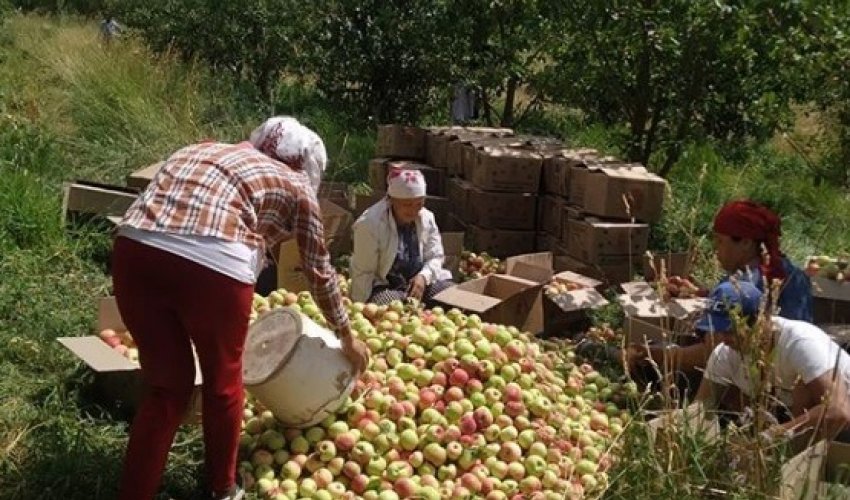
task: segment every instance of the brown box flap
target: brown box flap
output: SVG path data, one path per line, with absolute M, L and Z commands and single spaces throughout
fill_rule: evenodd
M 141 190 L 145 189 L 159 170 L 160 170 L 165 163 L 164 161 L 160 161 L 135 171 L 127 175 L 126 184 L 129 187 Z

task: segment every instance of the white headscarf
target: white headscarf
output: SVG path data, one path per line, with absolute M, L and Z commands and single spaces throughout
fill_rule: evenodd
M 394 167 L 391 168 L 387 178 L 388 188 L 387 193 L 391 198 L 406 199 L 426 197 L 426 183 L 423 175 L 419 170 L 411 169 L 403 169 Z
M 327 164 L 327 154 L 323 141 L 315 132 L 303 125 L 294 118 L 286 115 L 270 118 L 252 132 L 249 140 L 256 149 L 269 156 L 286 164 L 294 170 L 306 173 L 315 192 L 318 192 L 322 176 Z

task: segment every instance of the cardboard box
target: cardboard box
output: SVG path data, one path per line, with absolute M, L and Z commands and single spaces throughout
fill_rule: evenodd
M 547 335 L 564 336 L 586 330 L 590 325 L 589 311 L 603 307 L 609 304 L 608 300 L 597 290 L 604 284 L 598 280 L 569 271 L 565 271 L 555 274 L 551 279 L 555 281 L 578 283 L 586 288 L 555 295 L 543 294 L 544 331 Z
M 447 170 L 447 147 L 450 140 L 450 135 L 443 130 L 435 131 L 429 130 L 426 136 L 426 153 L 425 162 L 435 168 Z
M 426 131 L 424 129 L 417 127 L 394 124 L 395 125 L 382 125 L 378 127 L 378 133 L 376 149 L 376 156 L 417 160 L 425 160 Z
M 512 276 L 495 274 L 484 277 L 468 281 L 454 286 L 436 295 L 433 299 L 449 307 L 456 307 L 465 311 L 479 315 L 483 321 L 515 326 L 523 329 L 536 297 L 540 294 L 540 285 L 535 282 Z
M 674 276 L 688 277 L 691 274 L 696 256 L 695 252 L 658 252 L 650 251 L 652 258 L 648 255 L 643 255 L 643 274 L 646 280 L 651 282 L 656 280 L 656 270 L 659 274 L 663 269 L 667 277 Z
M 530 311 L 525 326 L 526 330 L 536 333 L 542 332 L 547 335 L 557 335 L 572 331 L 578 331 L 589 325 L 588 311 L 608 304 L 608 301 L 596 290 L 602 283 L 591 278 L 570 272 L 554 273 L 554 258 L 552 252 L 539 252 L 509 257 L 505 260 L 506 274 L 535 282 L 543 286 Z M 543 292 L 545 285 L 553 280 L 580 283 L 588 288 L 565 293 L 554 297 L 546 296 Z
M 73 337 L 61 337 L 57 340 L 95 372 L 95 391 L 106 401 L 119 404 L 135 412 L 143 394 L 144 386 L 139 365 L 132 362 L 111 348 L 96 335 Z M 98 310 L 97 331 L 110 328 L 119 332 L 127 330 L 118 310 L 114 297 L 105 297 L 98 300 Z M 202 398 L 201 392 L 202 376 L 197 358 L 195 358 L 195 388 L 183 424 L 199 424 Z
M 461 164 L 462 176 L 467 179 L 472 179 L 472 173 L 476 166 L 476 157 L 479 150 L 488 147 L 520 147 L 523 143 L 519 138 L 513 137 L 482 137 L 463 142 L 461 146 Z
M 323 181 L 320 185 L 318 192 L 318 199 L 326 199 L 335 204 L 348 210 L 351 210 L 353 199 L 350 185 L 343 182 L 327 181 Z
M 811 500 L 825 498 L 850 498 L 850 470 L 848 466 L 850 462 L 850 444 L 832 441 L 826 441 L 822 440 L 794 456 L 782 466 L 781 474 L 782 478 L 779 498 L 791 500 Z
M 544 195 L 539 197 L 538 225 L 538 229 L 553 235 L 562 235 L 563 231 L 564 209 L 566 202 L 563 198 L 553 195 Z
M 844 281 L 839 281 L 818 276 L 810 277 L 812 285 L 813 307 L 814 322 L 817 324 L 826 323 L 850 323 L 850 282 Z
M 565 250 L 560 244 L 559 238 L 544 231 L 539 231 L 538 229 L 536 240 L 535 250 L 539 252 L 550 252 L 555 256 L 566 255 Z
M 513 148 L 495 147 L 485 147 L 477 151 L 475 167 L 469 180 L 477 187 L 486 190 L 529 193 L 539 193 L 540 180 L 542 167 L 542 156 L 537 153 Z
M 461 255 L 463 251 L 463 245 L 465 236 L 463 232 L 457 232 L 445 231 L 441 233 L 441 239 L 445 258 L 443 267 L 451 272 L 454 280 L 459 280 L 459 267 Z
M 350 212 L 326 199 L 320 199 L 319 203 L 322 215 L 326 247 L 333 258 L 350 252 L 352 248 L 352 230 L 353 218 Z M 290 291 L 297 292 L 310 289 L 309 284 L 302 271 L 300 253 L 296 239 L 292 238 L 281 243 L 279 249 L 277 257 L 277 285 Z
M 467 225 L 460 217 L 455 214 L 450 213 L 448 217 L 447 223 L 445 227 L 441 227 L 442 230 L 456 232 L 461 232 L 465 233 L 467 230 Z
M 467 228 L 468 247 L 477 252 L 487 251 L 490 255 L 501 258 L 532 252 L 534 249 L 536 232 L 532 231 L 493 229 L 482 228 L 475 225 L 469 224 Z
M 597 158 L 598 152 L 594 149 L 579 149 L 573 150 L 565 151 L 547 158 L 544 160 L 542 168 L 542 191 L 551 194 L 563 197 L 569 197 L 570 174 L 573 167 L 586 166 L 585 159 L 593 159 Z
M 649 225 L 640 223 L 630 223 L 610 222 L 592 218 L 580 220 L 569 219 L 564 226 L 563 240 L 566 244 L 569 255 L 584 261 L 594 263 L 604 256 L 642 256 L 647 249 L 649 237 Z
M 469 201 L 471 192 L 473 187 L 469 182 L 459 178 L 453 178 L 448 181 L 447 192 L 448 198 L 451 205 L 451 211 L 461 219 L 465 221 L 470 217 Z
M 127 175 L 126 180 L 126 184 L 128 188 L 135 189 L 140 191 L 145 189 L 151 181 L 155 175 L 165 163 L 164 161 L 160 161 L 135 171 Z
M 649 172 L 642 166 L 623 165 L 618 167 L 589 165 L 587 166 L 572 166 L 570 176 L 570 200 L 581 208 L 586 213 L 599 216 L 644 222 L 655 222 L 661 219 L 667 182 L 662 178 Z
M 628 342 L 633 343 L 656 342 L 664 340 L 678 342 L 685 342 L 694 335 L 692 323 L 702 312 L 706 306 L 706 299 L 702 298 L 662 300 L 651 284 L 646 282 L 630 282 L 621 285 L 625 292 L 617 298 L 625 314 L 624 329 Z
M 481 135 L 465 131 L 449 138 L 446 148 L 446 167 L 448 175 L 454 177 L 458 176 L 462 177 L 464 173 L 463 164 L 463 149 L 465 144 L 469 141 L 482 138 Z
M 476 188 L 469 190 L 468 199 L 468 204 L 465 209 L 466 215 L 465 221 L 483 228 L 495 229 L 534 230 L 536 225 L 537 194 L 523 193 L 497 192 L 486 191 Z
M 63 223 L 67 222 L 71 217 L 78 215 L 85 215 L 120 218 L 138 197 L 137 191 L 127 188 L 84 181 L 78 181 L 71 183 L 64 183 L 63 188 L 63 196 L 62 211 Z

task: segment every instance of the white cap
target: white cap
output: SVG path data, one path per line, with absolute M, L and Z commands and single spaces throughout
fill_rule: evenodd
M 426 183 L 423 175 L 419 170 L 411 169 L 404 169 L 392 167 L 388 175 L 387 182 L 388 186 L 387 195 L 393 198 L 406 199 L 426 197 Z
M 284 163 L 294 170 L 306 173 L 315 192 L 318 192 L 322 176 L 327 164 L 327 154 L 323 141 L 315 132 L 303 125 L 294 118 L 286 115 L 270 118 L 252 132 L 249 139 L 255 148 L 268 156 Z

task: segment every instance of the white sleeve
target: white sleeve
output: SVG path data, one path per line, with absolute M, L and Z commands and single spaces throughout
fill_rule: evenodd
M 724 344 L 720 344 L 715 347 L 708 360 L 704 374 L 705 378 L 716 384 L 727 386 L 735 386 L 734 376 L 735 370 L 733 365 L 737 357 L 733 356 L 732 349 Z
M 365 302 L 371 296 L 373 284 L 378 272 L 379 262 L 379 250 L 377 246 L 377 238 L 370 229 L 367 221 L 361 221 L 353 226 L 353 250 L 350 265 L 352 283 L 351 288 L 351 299 L 356 302 Z
M 826 335 L 812 335 L 794 339 L 788 344 L 787 357 L 789 363 L 805 385 L 832 370 L 838 368 L 837 364 L 839 359 L 840 347 L 836 344 Z
M 425 219 L 426 226 L 425 231 L 425 241 L 423 243 L 424 252 L 423 259 L 423 267 L 419 274 L 425 277 L 426 283 L 428 286 L 438 279 L 442 279 L 442 272 L 445 256 L 440 233 L 433 219 L 429 217 Z

